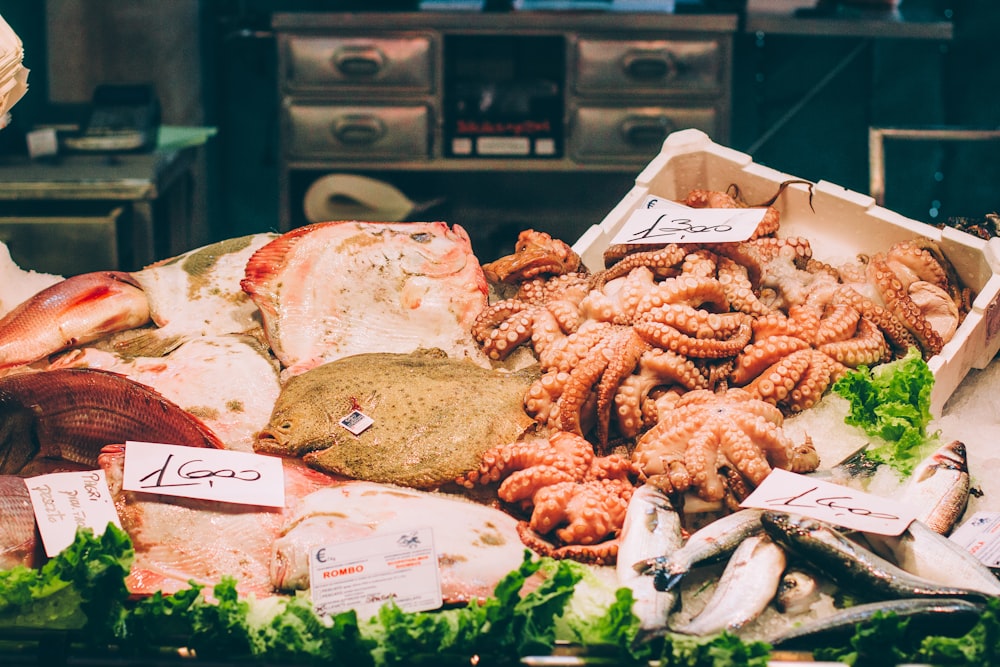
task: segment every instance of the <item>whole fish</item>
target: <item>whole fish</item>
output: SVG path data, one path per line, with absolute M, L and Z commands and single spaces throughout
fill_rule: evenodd
M 720 633 L 724 631 L 735 633 L 758 617 L 775 596 L 786 564 L 785 551 L 766 534 L 758 533 L 745 538 L 733 553 L 704 609 L 688 623 L 672 628 L 675 632 L 700 636 Z
M 425 351 L 411 354 L 372 353 L 355 355 L 327 363 L 289 379 L 282 389 L 266 427 L 259 434 L 253 449 L 262 453 L 300 457 L 314 468 L 348 477 L 425 489 L 437 488 L 480 466 L 483 454 L 493 447 L 516 441 L 535 424 L 522 408 L 525 392 L 538 375 L 537 366 L 514 372 L 488 370 L 468 361 L 449 358 L 437 352 Z M 359 413 L 374 421 L 369 427 L 355 434 L 340 423 L 342 418 Z
M 936 582 L 942 585 L 969 588 L 994 596 L 1000 596 L 1000 582 L 990 569 L 965 548 L 918 520 L 912 522 L 904 533 L 898 536 L 866 534 L 866 541 L 882 556 L 891 560 L 907 572 Z
M 0 524 L 0 571 L 8 570 L 19 565 L 33 567 L 42 562 L 43 554 L 36 524 L 34 512 L 25 480 L 14 475 L 0 475 L 0 517 L 4 517 Z
M 472 323 L 487 304 L 487 281 L 464 229 L 439 222 L 377 223 L 342 221 L 316 223 L 291 230 L 259 249 L 248 261 L 242 286 L 260 310 L 268 343 L 285 369 L 284 377 L 293 376 L 330 361 L 356 354 L 374 352 L 408 353 L 420 348 L 439 348 L 451 357 L 469 359 L 486 368 L 490 363 L 472 336 Z
M 855 605 L 814 620 L 804 622 L 767 639 L 774 649 L 785 650 L 812 650 L 821 645 L 841 645 L 851 637 L 858 626 L 869 622 L 877 615 L 894 614 L 903 619 L 908 619 L 908 628 L 916 633 L 955 636 L 965 634 L 977 621 L 985 609 L 984 603 L 952 598 L 903 598 Z
M 679 596 L 676 590 L 662 591 L 655 589 L 652 572 L 640 573 L 632 565 L 657 556 L 669 555 L 683 544 L 680 516 L 667 496 L 653 485 L 645 483 L 634 491 L 628 505 L 619 541 L 616 569 L 619 586 L 631 589 L 633 597 L 633 611 L 639 620 L 640 632 L 649 637 L 666 631 L 668 618 L 679 602 Z
M 812 604 L 820 599 L 821 591 L 819 583 L 813 575 L 801 569 L 787 569 L 778 586 L 775 602 L 775 606 L 780 612 L 794 615 L 803 613 L 809 610 Z
M 829 576 L 841 586 L 849 587 L 869 597 L 888 599 L 915 597 L 946 597 L 968 599 L 979 601 L 989 596 L 971 588 L 946 586 L 909 573 L 859 544 L 847 538 L 828 523 L 805 517 L 766 510 L 760 518 L 764 531 L 780 544 Z
M 0 320 L 0 370 L 37 361 L 59 351 L 97 339 L 107 334 L 141 326 L 150 320 L 149 306 L 145 295 L 134 279 L 127 273 L 115 271 L 102 271 L 82 274 L 68 278 L 42 290 L 17 306 Z
M 0 474 L 17 474 L 35 458 L 58 459 L 95 468 L 101 448 L 108 444 L 137 440 L 193 446 L 223 448 L 223 443 L 201 421 L 155 391 L 122 375 L 102 370 L 81 368 L 20 373 L 0 378 Z
M 933 530 L 944 535 L 948 535 L 964 513 L 968 503 L 970 491 L 970 480 L 966 447 L 961 441 L 954 440 L 942 446 L 918 464 L 898 494 L 898 500 L 916 512 L 916 518 L 923 522 Z
M 733 552 L 745 539 L 761 530 L 761 510 L 748 508 L 727 515 L 708 524 L 691 535 L 682 547 L 672 553 L 659 556 L 634 563 L 635 567 L 641 572 L 652 571 L 656 585 L 659 590 L 669 590 L 678 585 L 684 576 L 697 564 L 720 560 Z

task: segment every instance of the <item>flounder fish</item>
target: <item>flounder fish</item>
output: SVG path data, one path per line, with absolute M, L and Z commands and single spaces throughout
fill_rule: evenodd
M 268 425 L 259 435 L 253 449 L 259 452 L 299 457 L 312 467 L 348 477 L 425 489 L 438 488 L 479 465 L 483 454 L 492 447 L 518 440 L 535 424 L 522 408 L 525 391 L 539 375 L 537 365 L 514 372 L 487 370 L 465 360 L 451 359 L 436 351 L 422 351 L 410 354 L 372 353 L 355 355 L 325 364 L 289 379 L 280 393 Z M 339 422 L 356 410 L 375 421 L 356 435 Z
M 423 347 L 437 347 L 453 358 L 470 358 L 486 368 L 490 364 L 471 334 L 473 321 L 487 305 L 487 282 L 464 228 L 437 222 L 380 223 L 345 221 L 312 224 L 290 231 L 256 251 L 247 264 L 242 287 L 260 309 L 269 346 L 285 368 L 285 378 L 342 357 L 369 352 L 408 353 Z

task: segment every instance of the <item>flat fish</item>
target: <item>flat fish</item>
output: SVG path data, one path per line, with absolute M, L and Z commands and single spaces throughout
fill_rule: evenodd
M 150 316 L 146 296 L 128 273 L 114 271 L 79 274 L 56 283 L 40 291 L 8 312 L 0 321 L 0 370 L 34 362 L 65 349 L 98 339 L 108 334 L 137 327 L 149 322 Z
M 101 448 L 108 444 L 139 440 L 193 446 L 223 448 L 224 444 L 204 423 L 152 389 L 119 374 L 97 369 L 76 368 L 21 373 L 0 378 L 0 474 L 18 474 L 36 458 L 56 459 L 95 468 Z
M 279 235 L 271 233 L 261 233 L 222 240 L 152 264 L 132 274 L 148 300 L 150 315 L 157 328 L 140 331 L 133 337 L 116 340 L 117 349 L 135 356 L 159 356 L 181 341 L 193 337 L 245 333 L 261 326 L 260 316 L 256 305 L 244 291 L 241 285 L 247 263 L 253 254 Z
M 293 459 L 284 462 L 286 508 L 268 508 L 127 491 L 121 490 L 126 446 L 112 445 L 104 448 L 99 457 L 100 466 L 105 472 L 122 527 L 132 540 L 136 555 L 125 584 L 133 595 L 149 595 L 159 591 L 169 594 L 188 587 L 190 580 L 211 587 L 227 575 L 237 577 L 237 589 L 241 595 L 253 594 L 262 597 L 274 594 L 270 573 L 273 543 L 300 501 L 316 490 L 338 482 L 329 476 L 310 469 Z
M 511 372 L 481 368 L 469 361 L 452 359 L 430 351 L 412 354 L 365 353 L 330 362 L 289 379 L 279 395 L 267 427 L 258 435 L 254 451 L 302 458 L 310 466 L 347 477 L 424 489 L 435 489 L 480 466 L 483 453 L 496 446 L 516 441 L 535 425 L 522 408 L 525 391 L 539 375 L 537 366 Z M 375 421 L 356 436 L 339 422 L 356 410 Z
M 21 303 L 42 290 L 64 280 L 63 276 L 22 269 L 12 258 L 8 246 L 0 240 L 0 317 L 2 317 Z
M 271 581 L 275 588 L 284 591 L 309 589 L 309 554 L 313 547 L 402 532 L 424 527 L 431 528 L 437 558 L 443 599 L 451 603 L 478 600 L 492 596 L 499 580 L 522 563 L 525 551 L 516 529 L 517 520 L 500 510 L 457 496 L 366 482 L 350 482 L 315 491 L 304 500 L 290 517 L 274 544 L 274 556 L 271 569 Z
M 49 364 L 48 368 L 95 368 L 120 373 L 135 381 L 152 388 L 187 412 L 198 418 L 231 450 L 252 451 L 256 435 L 266 424 L 281 389 L 277 363 L 263 344 L 250 336 L 233 334 L 229 335 L 207 335 L 187 339 L 163 357 L 129 357 L 93 347 L 77 348 L 66 353 Z
M 371 223 L 346 221 L 311 224 L 288 232 L 257 251 L 247 263 L 242 287 L 260 309 L 268 343 L 285 368 L 284 377 L 290 377 L 335 359 L 366 352 L 408 353 L 422 347 L 437 347 L 453 358 L 468 358 L 485 367 L 490 364 L 471 334 L 472 323 L 487 304 L 487 281 L 463 228 L 438 222 L 414 223 Z
M 25 480 L 14 475 L 0 475 L 0 515 L 3 519 L 0 523 L 0 571 L 8 570 L 20 565 L 28 567 L 37 567 L 43 560 L 44 554 L 42 550 L 33 510 Z

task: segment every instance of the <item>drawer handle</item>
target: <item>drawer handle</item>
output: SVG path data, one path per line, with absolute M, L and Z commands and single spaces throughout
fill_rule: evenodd
M 374 143 L 384 135 L 386 130 L 385 125 L 379 118 L 367 115 L 351 114 L 337 119 L 333 125 L 332 130 L 333 136 L 343 144 L 350 145 L 369 145 Z
M 382 70 L 385 63 L 385 58 L 381 51 L 373 46 L 344 46 L 335 53 L 332 59 L 334 67 L 344 76 L 361 78 L 374 76 Z
M 625 142 L 631 146 L 646 148 L 659 146 L 673 130 L 673 124 L 665 117 L 654 118 L 650 117 L 632 117 L 624 120 L 620 127 L 621 133 Z
M 625 74 L 630 78 L 643 81 L 666 80 L 672 79 L 677 74 L 677 65 L 673 57 L 668 52 L 631 51 L 623 57 L 622 64 Z

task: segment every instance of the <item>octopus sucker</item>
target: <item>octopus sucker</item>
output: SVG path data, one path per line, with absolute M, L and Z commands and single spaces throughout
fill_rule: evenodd
M 519 233 L 514 253 L 482 266 L 484 272 L 490 281 L 514 284 L 541 275 L 560 275 L 578 271 L 582 266 L 581 259 L 568 244 L 544 232 L 528 229 Z
M 598 289 L 602 288 L 604 284 L 616 278 L 627 275 L 632 269 L 640 266 L 649 268 L 661 277 L 675 275 L 679 272 L 679 266 L 683 261 L 688 252 L 685 247 L 674 244 L 669 244 L 661 248 L 628 254 L 608 268 L 594 275 L 594 287 Z
M 810 344 L 801 338 L 785 335 L 767 337 L 745 347 L 736 358 L 736 366 L 728 378 L 737 386 L 742 386 L 750 382 L 782 358 L 794 352 L 810 348 Z

